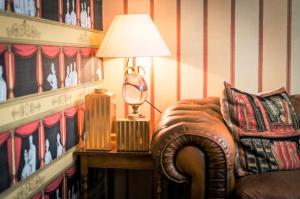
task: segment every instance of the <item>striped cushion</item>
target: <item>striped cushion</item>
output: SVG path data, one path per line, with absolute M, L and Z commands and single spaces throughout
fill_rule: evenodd
M 225 87 L 221 101 L 221 108 L 224 120 L 230 129 L 236 141 L 237 146 L 237 160 L 235 164 L 236 171 L 239 176 L 242 176 L 251 174 L 283 170 L 300 169 L 300 137 L 299 122 L 289 96 L 284 88 L 271 92 L 258 95 L 249 94 L 232 87 L 225 81 Z

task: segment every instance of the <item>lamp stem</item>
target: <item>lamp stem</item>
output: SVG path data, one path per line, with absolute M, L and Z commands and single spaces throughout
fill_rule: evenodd
M 132 67 L 136 74 L 137 73 L 139 72 L 137 67 L 136 64 L 136 57 L 132 57 Z

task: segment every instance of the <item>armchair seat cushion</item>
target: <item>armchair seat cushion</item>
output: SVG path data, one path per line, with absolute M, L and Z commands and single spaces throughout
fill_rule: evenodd
M 236 186 L 234 194 L 234 198 L 239 199 L 300 199 L 300 170 L 294 170 L 290 171 L 283 171 L 267 173 L 263 173 L 255 175 L 251 175 L 239 178 L 236 182 Z

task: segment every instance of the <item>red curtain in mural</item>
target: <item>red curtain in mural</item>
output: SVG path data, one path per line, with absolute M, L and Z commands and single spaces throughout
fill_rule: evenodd
M 1 133 L 0 136 L 0 146 L 6 141 L 7 141 L 10 136 L 10 133 L 8 132 L 3 132 L 5 133 Z
M 90 60 L 86 58 L 91 58 L 93 51 L 91 48 L 80 48 L 78 55 L 77 53 L 78 71 L 79 76 L 78 78 L 80 82 L 80 83 L 84 83 L 90 81 L 91 81 L 91 76 L 93 76 L 91 72 L 93 71 L 90 66 L 91 65 L 84 65 L 88 63 L 91 64 Z
M 9 92 L 8 94 L 9 98 L 13 98 L 14 97 L 13 90 L 15 86 L 15 75 L 14 77 L 15 71 L 15 62 L 14 55 L 11 50 L 9 50 L 5 52 L 5 59 L 6 75 L 8 83 L 7 87 L 8 87 Z
M 12 172 L 12 141 L 10 136 L 10 132 L 8 130 L 7 132 L 1 133 L 0 136 L 0 145 L 1 147 L 3 143 L 4 144 L 7 140 L 7 154 L 8 162 L 9 172 L 11 180 L 11 183 L 13 179 Z
M 48 128 L 52 128 L 54 126 L 59 122 L 60 122 L 60 136 L 61 142 L 63 146 L 64 149 L 65 147 L 65 131 L 66 133 L 64 122 L 64 118 L 62 117 L 62 113 L 58 113 L 53 115 L 52 115 L 48 117 L 43 120 L 44 126 Z M 45 142 L 45 138 L 44 136 L 43 142 Z M 45 144 L 44 145 L 45 147 Z
M 59 113 L 46 117 L 43 121 L 44 125 L 49 128 L 54 127 L 52 126 L 56 126 L 54 125 L 58 123 L 56 122 L 59 122 L 61 118 L 61 113 Z
M 80 52 L 81 56 L 86 57 L 90 57 L 92 52 L 92 49 L 90 48 L 80 48 Z
M 40 65 L 39 63 L 40 69 L 41 70 L 36 72 L 40 74 L 37 76 L 39 87 L 40 88 L 42 87 L 43 81 L 43 77 L 42 54 L 52 59 L 58 56 L 59 52 L 59 47 L 49 46 L 41 46 L 40 49 L 41 49 L 38 54 L 39 55 Z
M 71 57 L 75 56 L 76 52 L 77 54 L 78 49 L 73 47 L 64 47 L 63 49 L 64 53 L 67 57 Z
M 7 51 L 8 49 L 6 44 L 0 44 L 0 54 L 3 54 L 4 52 L 4 59 L 5 67 L 4 65 L 5 69 L 6 73 L 5 73 L 7 84 L 7 89 L 11 88 L 10 87 L 8 81 L 9 83 L 9 69 L 10 71 L 9 66 L 9 52 Z M 9 96 L 8 93 L 7 96 Z
M 74 175 L 75 174 L 77 170 L 76 166 L 74 166 L 70 168 L 66 171 L 65 175 L 66 173 L 66 176 L 70 177 Z
M 84 103 L 78 106 L 78 122 L 79 138 L 80 142 L 83 142 L 84 136 L 83 138 L 84 128 L 84 115 L 85 109 L 85 105 Z
M 0 54 L 1 54 L 7 50 L 7 45 L 3 44 L 0 44 Z
M 41 199 L 42 198 L 42 194 L 40 193 L 38 193 L 34 195 L 31 199 Z
M 45 199 L 49 199 L 49 194 L 57 189 L 60 185 L 63 179 L 63 177 L 61 176 L 59 177 L 47 186 L 44 191 L 45 195 L 44 197 Z
M 71 107 L 73 108 L 66 109 L 64 112 L 64 113 L 67 118 L 70 118 L 75 117 L 73 116 L 77 113 L 78 107 Z
M 20 56 L 24 57 L 28 57 L 32 55 L 36 52 L 37 48 L 35 45 L 13 45 L 14 51 L 14 52 Z
M 54 58 L 58 56 L 59 51 L 59 47 L 51 46 L 41 46 L 42 53 L 50 58 Z
M 65 124 L 66 134 L 69 133 L 69 134 L 65 136 L 66 139 L 68 135 L 68 143 L 66 143 L 66 149 L 66 150 L 70 149 L 67 147 L 70 146 L 70 142 L 72 146 L 74 143 L 72 142 L 76 142 L 76 136 L 78 139 L 79 134 L 77 133 L 80 133 L 76 130 L 74 129 L 70 130 L 72 129 L 67 129 L 67 118 L 69 119 L 73 119 L 78 110 L 78 107 L 76 106 L 65 110 L 64 112 L 65 118 L 66 116 L 65 120 Z M 74 131 L 76 132 L 74 135 Z M 77 128 L 78 130 L 78 125 Z M 66 142 L 66 140 L 64 141 Z
M 16 174 L 18 173 L 20 161 L 21 153 L 22 138 L 27 137 L 31 135 L 36 131 L 39 126 L 39 121 L 35 121 L 28 124 L 27 124 L 15 129 L 14 146 L 15 144 L 15 162 Z M 41 155 L 41 149 L 42 148 L 38 147 L 38 152 L 39 158 Z M 40 140 L 39 138 L 38 140 Z
M 32 56 L 33 54 L 37 52 L 37 46 L 33 45 L 13 45 L 14 53 L 13 53 L 12 54 L 11 64 L 12 76 L 12 88 L 9 89 L 14 89 L 15 85 L 15 57 L 14 52 L 17 55 L 25 58 L 28 57 Z M 41 86 L 42 78 L 43 77 L 40 77 L 42 73 L 41 61 L 41 57 L 39 53 L 37 53 L 36 60 L 36 77 L 37 83 L 39 87 Z

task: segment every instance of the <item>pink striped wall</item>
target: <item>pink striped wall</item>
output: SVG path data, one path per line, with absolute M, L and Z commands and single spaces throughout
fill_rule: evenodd
M 106 31 L 114 16 L 118 14 L 137 13 L 146 13 L 151 16 L 164 38 L 172 53 L 171 57 L 151 58 L 140 58 L 136 61 L 146 69 L 149 88 L 149 95 L 148 100 L 161 110 L 181 99 L 192 98 L 200 98 L 208 96 L 220 96 L 223 86 L 222 81 L 227 81 L 244 90 L 251 92 L 266 91 L 285 86 L 292 94 L 300 92 L 300 55 L 300 15 L 296 11 L 300 9 L 300 3 L 296 0 L 216 0 L 212 1 L 202 0 L 103 0 L 104 31 Z M 121 97 L 121 88 L 123 79 L 124 59 L 116 59 L 112 60 L 104 60 L 105 86 L 117 94 L 117 117 L 125 116 L 128 110 Z M 151 119 L 151 127 L 161 115 L 145 103 L 140 110 Z

